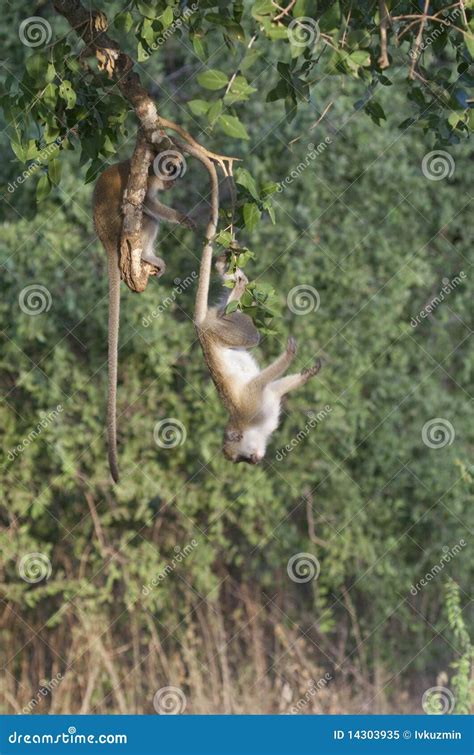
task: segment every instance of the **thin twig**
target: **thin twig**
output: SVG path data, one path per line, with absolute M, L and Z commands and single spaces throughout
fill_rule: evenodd
M 424 29 L 427 21 L 427 15 L 428 13 L 430 0 L 425 0 L 424 8 L 424 12 L 422 18 L 420 22 L 418 33 L 412 51 L 412 60 L 410 68 L 409 77 L 410 79 L 414 79 L 414 73 L 416 65 L 420 52 L 423 34 Z

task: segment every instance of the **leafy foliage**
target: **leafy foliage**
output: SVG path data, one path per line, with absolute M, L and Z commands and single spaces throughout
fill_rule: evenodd
M 4 44 L 10 60 L 3 73 L 4 151 L 2 209 L 2 425 L 1 589 L 4 602 L 5 711 L 17 695 L 21 708 L 58 669 L 66 678 L 51 704 L 76 713 L 88 698 L 93 712 L 117 712 L 121 708 L 111 669 L 116 668 L 128 712 L 151 712 L 154 691 L 168 682 L 185 688 L 190 712 L 278 712 L 287 686 L 294 695 L 319 668 L 334 671 L 334 688 L 362 689 L 373 709 L 420 711 L 422 693 L 452 660 L 452 649 L 437 634 L 445 631 L 441 584 L 452 576 L 465 592 L 472 581 L 469 555 L 463 551 L 414 597 L 410 589 L 472 525 L 472 426 L 467 409 L 474 362 L 467 340 L 471 327 L 472 240 L 468 225 L 470 148 L 464 138 L 472 111 L 467 90 L 472 74 L 472 50 L 460 18 L 424 51 L 417 68 L 426 81 L 406 79 L 418 26 L 414 24 L 394 46 L 395 28 L 389 33 L 391 67 L 380 71 L 378 3 L 337 3 L 298 3 L 278 22 L 273 3 L 204 3 L 161 43 L 179 14 L 177 2 L 102 3 L 125 47 L 141 56 L 140 73 L 159 87 L 159 104 L 215 151 L 235 149 L 246 158 L 235 172 L 238 197 L 233 235 L 228 217 L 221 218 L 222 250 L 237 238 L 256 279 L 240 306 L 248 311 L 257 301 L 282 315 L 278 336 L 264 340 L 259 357 L 266 362 L 283 349 L 288 332 L 298 339 L 297 370 L 321 355 L 325 363 L 319 379 L 290 399 L 264 466 L 253 469 L 229 466 L 220 453 L 224 415 L 204 368 L 191 321 L 195 287 L 172 282 L 192 280 L 200 259 L 191 232 L 162 227 L 159 242 L 169 273 L 141 296 L 123 295 L 120 350 L 119 415 L 122 483 L 112 491 L 106 470 L 105 430 L 107 286 L 104 256 L 90 227 L 90 183 L 104 165 L 130 153 L 136 132 L 126 104 L 92 61 L 84 70 L 76 57 L 80 47 L 59 18 L 47 16 L 55 31 L 49 48 L 33 51 L 9 35 Z M 466 705 L 469 606 L 461 607 L 453 587 L 448 587 L 447 608 L 458 652 L 454 683 L 461 713 Z M 286 572 L 290 556 L 307 551 L 320 560 L 320 578 L 306 585 L 293 583 Z M 442 146 L 456 163 L 455 173 L 441 181 L 428 181 L 420 166 L 427 151 Z M 293 17 L 317 18 L 323 41 L 310 48 L 291 45 L 287 31 Z M 169 202 L 192 208 L 206 192 L 201 174 L 192 164 Z M 446 417 L 456 430 L 454 442 L 437 450 L 422 443 L 422 427 L 434 417 Z M 443 280 L 463 270 L 468 279 L 415 328 L 409 323 L 439 291 Z M 42 552 L 51 562 L 50 578 L 30 584 L 19 576 L 19 557 Z M 177 418 L 187 431 L 183 442 L 169 449 L 155 445 L 154 426 L 167 418 Z M 318 289 L 319 309 L 298 315 L 287 306 L 289 293 L 301 284 Z M 19 306 L 20 295 L 31 283 L 46 287 L 51 306 L 34 317 Z M 206 90 L 201 81 L 212 52 L 212 68 L 226 77 L 225 87 Z M 221 118 L 238 118 L 249 138 L 236 143 Z M 29 4 L 17 3 L 6 11 L 13 27 L 32 12 Z M 32 437 L 32 429 L 58 404 L 63 411 Z M 198 544 L 182 563 L 174 564 L 176 551 L 195 539 Z M 310 419 L 325 406 L 330 408 L 318 424 Z M 341 694 L 342 711 L 349 711 L 350 694 Z M 409 13 L 413 4 L 400 3 L 396 13 Z M 427 20 L 425 36 L 441 24 Z M 274 288 L 277 305 L 271 304 L 268 287 Z M 473 7 L 465 2 L 469 26 Z

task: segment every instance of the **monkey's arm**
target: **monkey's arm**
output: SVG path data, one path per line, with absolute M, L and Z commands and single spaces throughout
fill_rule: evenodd
M 153 197 L 147 196 L 143 208 L 145 213 L 156 219 L 163 219 L 174 223 L 184 225 L 192 230 L 196 227 L 194 221 L 186 215 L 176 210 L 165 205 L 155 198 Z

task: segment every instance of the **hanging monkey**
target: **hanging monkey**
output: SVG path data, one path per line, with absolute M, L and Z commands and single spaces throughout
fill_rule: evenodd
M 259 334 L 250 317 L 244 313 L 236 311 L 226 315 L 226 308 L 229 302 L 239 300 L 245 290 L 248 280 L 239 268 L 232 275 L 224 274 L 221 261 L 218 270 L 225 279 L 234 281 L 235 285 L 224 302 L 215 307 L 208 307 L 209 287 L 212 262 L 212 241 L 216 231 L 219 200 L 217 178 L 214 166 L 207 160 L 200 157 L 210 173 L 213 191 L 212 215 L 207 231 L 207 242 L 203 250 L 195 309 L 194 321 L 204 356 L 217 391 L 229 414 L 229 420 L 224 432 L 223 453 L 229 461 L 256 464 L 263 459 L 270 436 L 279 425 L 282 397 L 290 391 L 303 385 L 318 373 L 322 364 L 319 359 L 313 366 L 298 373 L 282 377 L 291 364 L 296 353 L 296 342 L 294 338 L 289 338 L 284 352 L 266 368 L 261 369 L 249 350 L 259 343 Z
M 118 482 L 119 477 L 116 441 L 116 405 L 120 300 L 120 280 L 119 259 L 122 222 L 122 205 L 130 170 L 130 160 L 109 166 L 100 176 L 96 184 L 93 196 L 93 215 L 95 228 L 108 257 L 109 297 L 108 341 L 108 401 L 107 416 L 108 454 L 110 470 L 114 481 Z M 142 260 L 153 268 L 150 274 L 159 277 L 165 272 L 165 262 L 154 254 L 153 247 L 158 232 L 160 219 L 180 224 L 192 229 L 196 226 L 191 218 L 161 203 L 157 197 L 160 192 L 166 191 L 172 187 L 180 173 L 177 165 L 174 174 L 171 166 L 169 178 L 155 175 L 150 165 L 147 192 L 144 200 L 142 226 Z

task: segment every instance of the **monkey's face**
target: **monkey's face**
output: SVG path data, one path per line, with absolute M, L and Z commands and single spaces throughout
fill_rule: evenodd
M 243 462 L 254 465 L 259 463 L 263 458 L 265 454 L 265 444 L 255 430 L 249 429 L 243 431 L 239 431 L 227 426 L 224 434 L 223 453 L 226 459 L 234 463 L 238 463 Z

